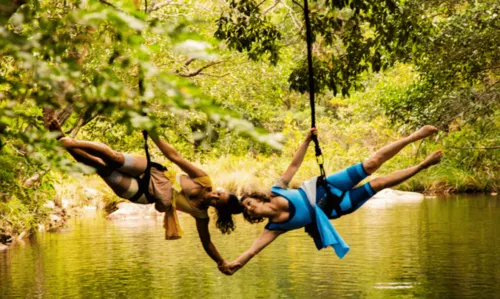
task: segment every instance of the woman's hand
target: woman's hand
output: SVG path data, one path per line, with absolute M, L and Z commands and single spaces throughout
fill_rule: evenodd
M 231 275 L 233 274 L 241 268 L 244 266 L 240 263 L 241 262 L 235 260 L 235 261 L 230 262 L 228 267 L 231 274 Z
M 218 263 L 218 267 L 219 271 L 223 273 L 224 274 L 228 275 L 232 275 L 232 274 L 229 269 L 229 265 L 227 261 L 223 260 L 223 261 Z
M 241 268 L 244 266 L 240 263 L 241 262 L 235 261 L 229 263 L 225 262 L 223 264 L 219 264 L 219 266 L 218 267 L 221 272 L 229 276 L 232 275 Z
M 312 141 L 313 135 L 317 136 L 318 134 L 317 128 L 313 127 L 311 128 L 310 128 L 308 132 L 304 141 L 304 142 L 309 143 Z

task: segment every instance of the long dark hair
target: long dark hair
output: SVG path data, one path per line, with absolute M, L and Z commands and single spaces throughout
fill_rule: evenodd
M 240 202 L 235 194 L 230 193 L 227 205 L 220 207 L 216 209 L 217 213 L 216 227 L 224 234 L 230 234 L 235 228 L 234 222 L 232 216 L 234 214 L 239 214 L 244 211 L 244 207 Z
M 253 198 L 259 200 L 263 202 L 270 202 L 271 194 L 269 194 L 258 192 L 247 192 L 249 193 L 244 193 L 241 198 L 242 203 L 244 199 L 249 198 Z M 244 209 L 243 214 L 244 219 L 250 223 L 254 224 L 255 223 L 263 222 L 265 218 L 261 217 L 253 217 L 249 215 L 246 209 Z

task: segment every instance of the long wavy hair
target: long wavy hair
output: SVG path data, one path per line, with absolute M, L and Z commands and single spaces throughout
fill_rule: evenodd
M 217 213 L 216 226 L 223 234 L 229 234 L 234 231 L 235 227 L 232 215 L 241 213 L 245 210 L 243 206 L 240 202 L 235 194 L 230 193 L 229 195 L 228 204 L 222 207 L 216 209 Z
M 240 200 L 242 203 L 244 199 L 249 198 L 253 198 L 263 202 L 270 202 L 270 198 L 273 196 L 269 193 L 255 192 L 247 192 L 249 193 L 244 193 L 241 198 Z M 243 215 L 244 219 L 250 223 L 254 224 L 255 223 L 263 222 L 264 221 L 264 217 L 253 217 L 249 215 L 247 210 L 245 209 L 244 208 Z

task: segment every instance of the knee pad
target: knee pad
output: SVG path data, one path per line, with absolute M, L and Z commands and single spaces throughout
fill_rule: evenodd
M 131 155 L 126 153 L 123 153 L 124 160 L 124 164 L 119 168 L 120 170 L 129 171 L 134 169 L 134 156 Z
M 121 194 L 116 193 L 119 197 L 123 198 L 128 199 L 132 198 L 139 190 L 139 185 L 136 179 L 132 179 L 130 185 L 126 191 L 121 193 Z M 107 184 L 111 186 L 116 185 L 120 185 L 124 176 L 123 175 L 123 174 L 118 171 L 114 171 L 108 176 L 103 178 Z

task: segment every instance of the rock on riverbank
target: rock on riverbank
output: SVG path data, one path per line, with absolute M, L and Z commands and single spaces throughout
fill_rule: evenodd
M 419 201 L 424 199 L 424 195 L 420 193 L 414 192 L 401 191 L 390 189 L 387 188 L 380 191 L 371 199 L 399 200 L 402 200 Z
M 161 217 L 164 213 L 157 212 L 155 209 L 153 204 L 146 205 L 140 204 L 136 204 L 128 202 L 122 202 L 117 205 L 117 210 L 105 217 L 110 220 L 134 219 L 147 218 L 152 218 Z

